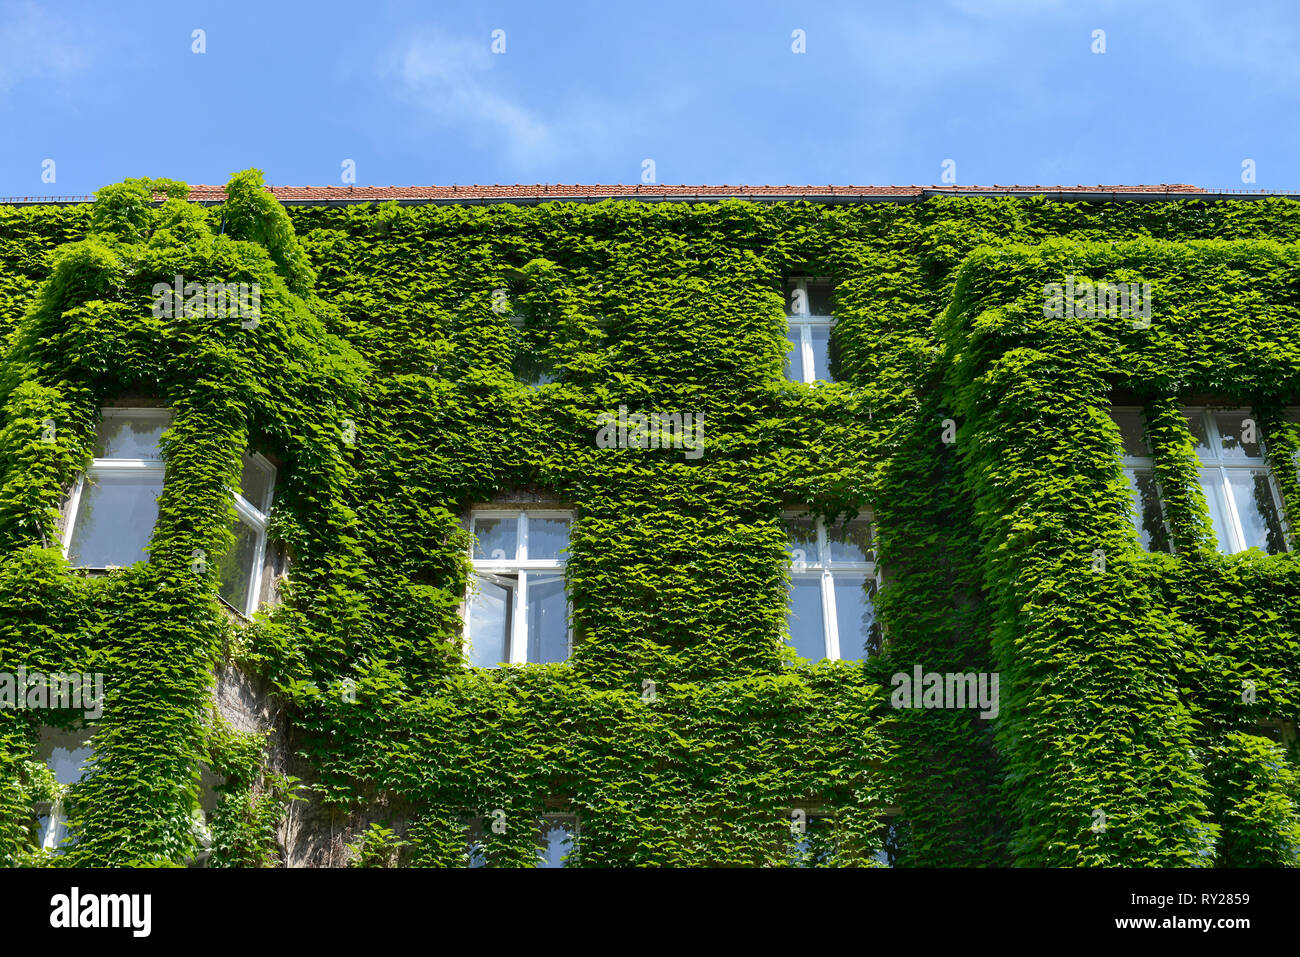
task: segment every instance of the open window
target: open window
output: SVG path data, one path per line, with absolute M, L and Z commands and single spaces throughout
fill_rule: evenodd
M 788 320 L 788 339 L 791 345 L 785 361 L 785 375 L 787 379 L 798 382 L 832 381 L 829 368 L 831 330 L 833 325 L 832 308 L 834 284 L 831 280 L 807 278 L 794 278 L 786 282 L 786 308 Z
M 572 515 L 568 511 L 487 509 L 471 513 L 473 575 L 466 619 L 467 652 L 471 666 L 495 667 L 503 663 L 547 663 L 565 661 L 571 653 L 572 637 L 565 581 L 565 565 Z
M 800 657 L 811 660 L 861 660 L 880 649 L 881 630 L 875 614 L 873 600 L 880 583 L 875 559 L 873 527 L 870 518 L 862 517 L 830 524 L 812 516 L 790 513 L 786 515 L 791 567 L 789 612 L 787 620 L 790 643 Z
M 149 559 L 147 549 L 158 514 L 157 500 L 163 489 L 165 470 L 161 452 L 161 436 L 171 421 L 171 413 L 164 409 L 105 409 L 96 432 L 94 459 L 73 490 L 67 506 L 63 542 L 64 554 L 73 565 L 92 568 L 124 566 Z
M 198 805 L 192 812 L 191 831 L 196 841 L 196 850 L 187 863 L 188 867 L 201 868 L 206 866 L 212 852 L 212 839 L 211 824 L 220 800 L 217 787 L 224 785 L 226 781 L 212 772 L 206 763 L 199 763 L 200 775 Z
M 161 437 L 173 420 L 170 410 L 155 408 L 105 408 L 96 432 L 93 462 L 74 487 L 66 508 L 63 536 L 64 554 L 74 566 L 95 569 L 121 567 L 149 559 L 147 550 L 158 516 L 158 500 L 164 485 L 166 469 L 161 450 Z M 276 476 L 275 466 L 260 454 L 244 454 L 239 489 L 231 489 L 237 517 L 234 524 L 235 544 L 223 557 L 218 569 L 219 595 L 237 611 L 250 617 L 258 606 L 266 551 L 266 535 Z
M 90 742 L 91 730 L 87 728 L 68 731 L 45 726 L 40 729 L 36 758 L 50 769 L 57 784 L 56 792 L 49 800 L 37 802 L 34 808 L 38 824 L 37 846 L 54 853 L 63 853 L 66 845 L 72 843 L 76 838 L 68 832 L 65 801 L 68 789 L 80 781 L 93 752 Z
M 262 576 L 265 563 L 267 527 L 273 497 L 276 473 L 275 467 L 261 454 L 244 454 L 239 490 L 232 490 L 237 518 L 234 524 L 235 543 L 222 558 L 218 568 L 219 596 L 242 614 L 250 618 L 256 610 L 261 592 Z
M 1143 548 L 1150 552 L 1171 552 L 1173 548 L 1165 516 L 1164 506 L 1156 477 L 1153 453 L 1144 430 L 1144 416 L 1139 408 L 1120 407 L 1112 410 L 1111 414 L 1121 433 L 1124 472 L 1129 484 L 1131 499 L 1130 517 Z

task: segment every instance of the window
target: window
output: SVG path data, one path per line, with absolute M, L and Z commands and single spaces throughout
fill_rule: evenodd
M 1261 434 L 1253 414 L 1246 410 L 1223 411 L 1204 408 L 1183 409 L 1194 440 L 1200 466 L 1199 477 L 1220 551 L 1233 554 L 1254 547 L 1273 555 L 1287 551 L 1283 530 L 1281 499 L 1269 469 Z
M 897 817 L 891 814 L 879 832 L 881 842 L 881 846 L 874 856 L 874 860 L 883 867 L 895 867 L 899 857 L 901 849 L 902 830 Z
M 63 543 L 66 557 L 74 565 L 92 568 L 124 566 L 148 559 L 147 549 L 157 517 L 157 501 L 163 487 L 166 472 L 161 453 L 161 436 L 171 422 L 171 413 L 163 409 L 104 409 L 96 434 L 94 460 L 69 497 Z M 239 491 L 232 490 L 236 510 L 235 543 L 218 566 L 219 594 L 235 609 L 250 616 L 256 608 L 265 556 L 267 519 L 274 491 L 275 468 L 263 455 L 244 454 Z
M 1283 420 L 1300 430 L 1300 407 L 1291 407 L 1283 410 Z M 1297 469 L 1297 477 L 1300 478 L 1300 449 L 1293 454 L 1293 463 Z
M 502 663 L 547 663 L 567 660 L 572 648 L 564 571 L 571 519 L 571 513 L 545 510 L 482 510 L 471 514 L 473 580 L 468 605 L 466 633 L 470 665 L 490 668 Z
M 801 817 L 797 808 L 792 814 L 791 838 L 792 844 L 789 854 L 789 862 L 792 867 L 811 868 L 835 866 L 837 856 L 842 850 L 841 837 L 837 834 L 834 817 L 825 811 L 804 811 Z M 895 867 L 898 858 L 900 834 L 896 818 L 891 813 L 876 834 L 881 845 L 872 856 L 873 862 L 883 867 Z
M 791 815 L 791 839 L 793 843 L 789 853 L 789 866 L 800 868 L 824 867 L 833 865 L 838 848 L 833 817 L 823 812 L 796 809 Z
M 828 280 L 798 278 L 787 281 L 786 304 L 788 320 L 788 339 L 792 346 L 785 359 L 785 377 L 798 382 L 831 381 L 829 366 L 830 331 L 833 323 L 832 312 L 833 283 Z
M 196 853 L 188 860 L 188 866 L 198 868 L 205 867 L 212 851 L 212 839 L 211 824 L 221 798 L 215 788 L 226 784 L 226 780 L 214 774 L 206 763 L 199 763 L 200 776 L 199 797 L 198 806 L 192 811 L 191 830 L 197 842 Z
M 547 814 L 542 817 L 539 830 L 538 867 L 547 868 L 566 868 L 569 856 L 573 851 L 577 840 L 578 824 L 576 817 L 562 814 Z
M 486 835 L 483 818 L 473 818 L 468 823 L 467 828 L 468 834 L 465 848 L 466 854 L 466 867 L 473 869 L 487 867 L 487 848 Z
M 1148 552 L 1172 552 L 1172 546 L 1164 512 L 1164 508 L 1155 474 L 1153 454 L 1144 433 L 1144 417 L 1138 408 L 1115 408 L 1111 414 L 1121 433 L 1124 472 L 1129 484 L 1131 499 L 1130 517 L 1143 547 Z
M 237 517 L 234 525 L 235 543 L 222 558 L 218 568 L 219 595 L 239 612 L 250 618 L 256 609 L 261 591 L 262 574 L 265 560 L 267 523 L 273 496 L 276 471 L 273 465 L 260 454 L 244 454 L 239 491 L 232 490 Z
M 37 802 L 35 808 L 38 825 L 37 842 L 40 847 L 55 853 L 62 853 L 64 844 L 70 842 L 64 798 L 68 788 L 79 781 L 92 754 L 89 729 L 65 731 L 46 726 L 41 728 L 36 758 L 51 769 L 59 788 L 52 800 Z
M 169 411 L 159 409 L 106 409 L 97 430 L 93 463 L 74 488 L 68 504 L 63 545 L 65 555 L 73 565 L 95 568 L 129 565 L 149 558 L 146 551 L 157 517 L 157 500 L 163 488 L 164 470 L 160 447 L 160 437 L 172 420 Z
M 511 322 L 519 332 L 520 344 L 513 361 L 513 373 L 520 382 L 535 388 L 558 381 L 558 373 L 555 363 L 543 354 L 543 345 L 537 333 L 528 329 L 523 316 L 516 314 L 511 316 Z
M 571 814 L 545 813 L 537 821 L 537 868 L 563 868 L 568 866 L 568 860 L 576 845 L 579 830 L 577 818 Z M 489 832 L 492 822 L 492 818 L 474 817 L 468 823 L 466 849 L 466 866 L 471 869 L 488 867 L 492 862 L 490 848 L 492 836 Z
M 800 657 L 812 660 L 860 660 L 880 648 L 880 631 L 872 604 L 879 582 L 875 561 L 871 520 L 860 518 L 828 525 L 818 518 L 787 515 L 791 565 L 790 600 L 787 623 L 792 646 Z

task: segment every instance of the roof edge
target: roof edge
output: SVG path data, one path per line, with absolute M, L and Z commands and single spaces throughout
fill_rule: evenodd
M 390 201 L 405 205 L 437 204 L 441 205 L 534 204 L 549 202 L 599 202 L 609 200 L 694 203 L 740 200 L 759 202 L 813 202 L 825 204 L 873 202 L 916 202 L 935 197 L 1042 197 L 1058 201 L 1089 202 L 1257 199 L 1300 196 L 1298 191 L 1220 189 L 1211 191 L 1191 184 L 1171 184 L 1074 186 L 1012 185 L 862 186 L 626 185 L 535 184 L 531 185 L 413 186 L 265 186 L 284 205 L 350 205 Z M 92 202 L 94 196 L 0 196 L 0 205 L 68 205 Z M 191 185 L 189 201 L 205 205 L 221 204 L 226 199 L 224 186 Z

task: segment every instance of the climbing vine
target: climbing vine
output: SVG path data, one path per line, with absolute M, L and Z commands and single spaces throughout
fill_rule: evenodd
M 102 189 L 94 206 L 0 210 L 0 667 L 103 671 L 108 694 L 88 773 L 70 791 L 75 842 L 54 864 L 182 863 L 194 854 L 200 764 L 226 780 L 211 828 L 212 865 L 265 866 L 284 860 L 275 837 L 296 795 L 356 819 L 351 857 L 362 865 L 464 866 L 471 821 L 490 865 L 532 865 L 542 813 L 578 818 L 571 865 L 873 865 L 884 850 L 900 865 L 1295 863 L 1296 754 L 1260 735 L 1261 721 L 1295 719 L 1295 594 L 1291 556 L 1215 556 L 1176 401 L 1200 392 L 1258 407 L 1292 515 L 1300 502 L 1279 410 L 1297 393 L 1295 253 L 1300 217 L 1294 202 L 1073 204 L 1001 198 L 832 206 L 780 203 L 279 207 L 253 171 L 233 178 L 223 206 L 191 206 L 180 183 L 140 180 Z M 470 505 L 524 494 L 575 510 L 566 577 L 576 639 L 564 664 L 467 670 L 459 643 L 469 541 L 463 520 Z M 176 413 L 162 447 L 168 473 L 148 562 L 94 578 L 70 571 L 57 545 L 62 499 L 90 458 L 99 408 L 141 396 Z M 829 518 L 869 513 L 877 525 L 885 651 L 865 662 L 799 662 L 783 642 L 789 557 L 781 513 L 793 507 Z M 232 621 L 190 559 L 197 547 L 215 563 L 232 544 L 230 494 L 245 449 L 280 462 L 272 535 L 292 559 L 277 605 L 250 623 Z M 1145 402 L 1177 556 L 1141 555 L 1129 527 L 1117 435 L 1105 413 L 1118 389 Z M 787 383 L 783 280 L 794 274 L 837 278 L 832 383 Z M 1044 318 L 1041 287 L 1069 273 L 1155 283 L 1150 330 Z M 0 710 L 0 861 L 28 860 L 37 718 Z M 227 729 L 210 711 L 218 662 L 269 683 L 288 720 L 295 774 L 272 766 L 268 741 Z M 1002 674 L 1000 715 L 890 707 L 890 675 L 924 669 Z M 706 452 L 597 447 L 596 418 L 619 407 L 703 415 Z M 261 322 L 152 313 L 153 286 L 180 274 L 199 282 L 260 284 Z M 1249 707 L 1231 695 L 1248 678 L 1262 690 Z M 1097 548 L 1109 556 L 1105 576 L 1088 565 Z

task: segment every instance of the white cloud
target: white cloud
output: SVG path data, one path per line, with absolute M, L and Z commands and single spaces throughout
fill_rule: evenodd
M 476 41 L 450 36 L 440 30 L 426 28 L 398 45 L 387 56 L 380 72 L 397 81 L 401 94 L 418 104 L 446 127 L 472 138 L 495 138 L 503 143 L 515 162 L 548 160 L 559 146 L 559 138 L 544 117 L 526 107 L 504 89 L 506 84 L 495 69 L 499 55 L 491 54 L 487 37 Z
M 88 66 L 91 59 L 89 44 L 85 40 L 83 31 L 50 14 L 32 2 L 9 2 L 0 2 L 0 95 L 4 95 L 20 83 L 29 80 L 64 80 L 79 74 Z

